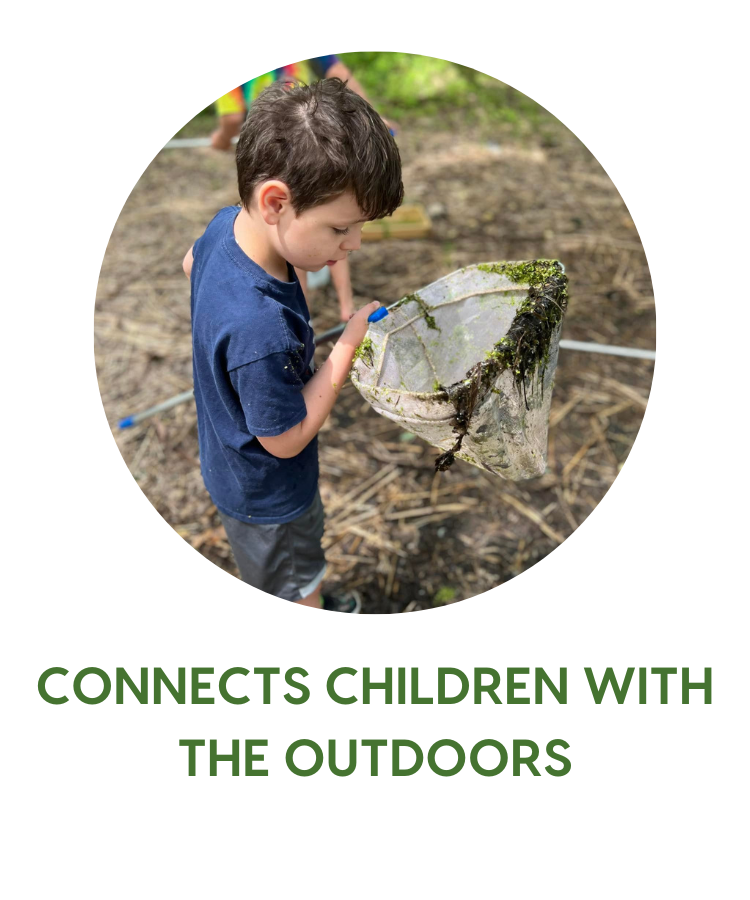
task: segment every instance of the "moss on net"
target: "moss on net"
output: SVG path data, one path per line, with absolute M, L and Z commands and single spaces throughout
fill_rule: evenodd
M 365 337 L 363 341 L 357 346 L 354 353 L 353 362 L 359 359 L 362 359 L 364 363 L 370 367 L 374 365 L 373 344 L 371 337 Z
M 408 303 L 414 302 L 419 308 L 422 316 L 428 328 L 439 331 L 440 329 L 435 320 L 434 316 L 432 315 L 433 307 L 426 303 L 418 293 L 413 293 L 407 295 L 391 307 L 391 310 L 395 310 Z
M 559 261 L 542 259 L 515 263 L 496 263 L 477 266 L 481 271 L 505 276 L 515 283 L 528 285 L 528 294 L 519 307 L 508 331 L 486 355 L 486 359 L 474 365 L 467 373 L 465 379 L 444 389 L 456 410 L 454 433 L 458 436 L 455 444 L 435 460 L 436 470 L 444 470 L 451 466 L 461 446 L 477 404 L 492 390 L 499 375 L 506 370 L 511 371 L 517 388 L 523 394 L 525 406 L 529 409 L 528 389 L 537 373 L 539 389 L 543 392 L 544 376 L 549 360 L 550 345 L 567 308 L 567 278 Z

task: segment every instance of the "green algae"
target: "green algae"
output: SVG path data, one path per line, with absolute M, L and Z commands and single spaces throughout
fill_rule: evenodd
M 353 361 L 360 359 L 369 367 L 374 366 L 374 358 L 373 343 L 371 337 L 365 337 L 355 350 L 354 354 Z
M 532 260 L 523 262 L 483 264 L 476 267 L 481 271 L 505 276 L 515 283 L 528 285 L 528 296 L 520 303 L 508 332 L 487 352 L 485 360 L 478 363 L 469 370 L 465 379 L 446 389 L 456 411 L 453 430 L 458 438 L 451 449 L 437 457 L 435 464 L 436 470 L 444 470 L 451 466 L 468 430 L 471 418 L 478 403 L 485 398 L 502 372 L 510 370 L 517 388 L 523 395 L 525 407 L 530 410 L 527 389 L 534 384 L 533 378 L 538 373 L 539 390 L 543 392 L 544 377 L 549 360 L 550 344 L 560 325 L 568 304 L 567 278 L 560 263 L 555 260 Z
M 416 303 L 428 328 L 439 331 L 440 329 L 435 320 L 432 314 L 433 308 L 423 300 L 418 293 L 413 293 L 405 296 L 390 309 L 395 310 L 406 304 L 411 302 Z
M 434 316 L 431 315 L 432 308 L 421 298 L 417 297 L 416 301 L 420 308 L 424 321 L 429 329 L 440 331 L 439 327 L 436 323 Z
M 548 363 L 550 344 L 567 308 L 567 279 L 559 262 L 555 260 L 533 260 L 527 262 L 483 265 L 478 267 L 482 270 L 504 275 L 514 282 L 529 285 L 528 295 L 519 305 L 515 316 L 507 333 L 489 353 L 482 374 L 483 380 L 494 380 L 501 371 L 508 369 L 512 370 L 517 387 L 526 394 L 526 383 L 539 368 L 542 379 Z
M 372 339 L 366 336 L 363 341 L 355 349 L 354 354 L 349 372 L 349 379 L 359 381 L 359 375 L 355 366 L 356 361 L 360 359 L 371 369 L 374 364 L 374 349 Z

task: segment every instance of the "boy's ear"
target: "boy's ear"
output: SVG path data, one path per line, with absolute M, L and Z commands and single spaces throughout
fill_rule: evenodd
M 278 225 L 279 218 L 284 210 L 291 206 L 291 193 L 287 185 L 280 181 L 274 180 L 265 182 L 258 188 L 257 200 L 260 214 L 267 225 Z

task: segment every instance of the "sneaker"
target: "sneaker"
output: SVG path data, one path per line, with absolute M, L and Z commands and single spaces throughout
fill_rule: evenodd
M 360 613 L 362 604 L 360 595 L 355 589 L 341 594 L 330 595 L 323 598 L 323 607 L 325 610 L 355 614 Z

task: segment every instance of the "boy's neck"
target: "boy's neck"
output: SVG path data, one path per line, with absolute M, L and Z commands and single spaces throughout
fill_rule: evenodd
M 235 221 L 234 228 L 234 235 L 237 243 L 244 253 L 268 274 L 281 281 L 288 282 L 289 278 L 287 262 L 277 252 L 270 242 L 266 230 L 266 226 L 256 221 L 243 206 Z

